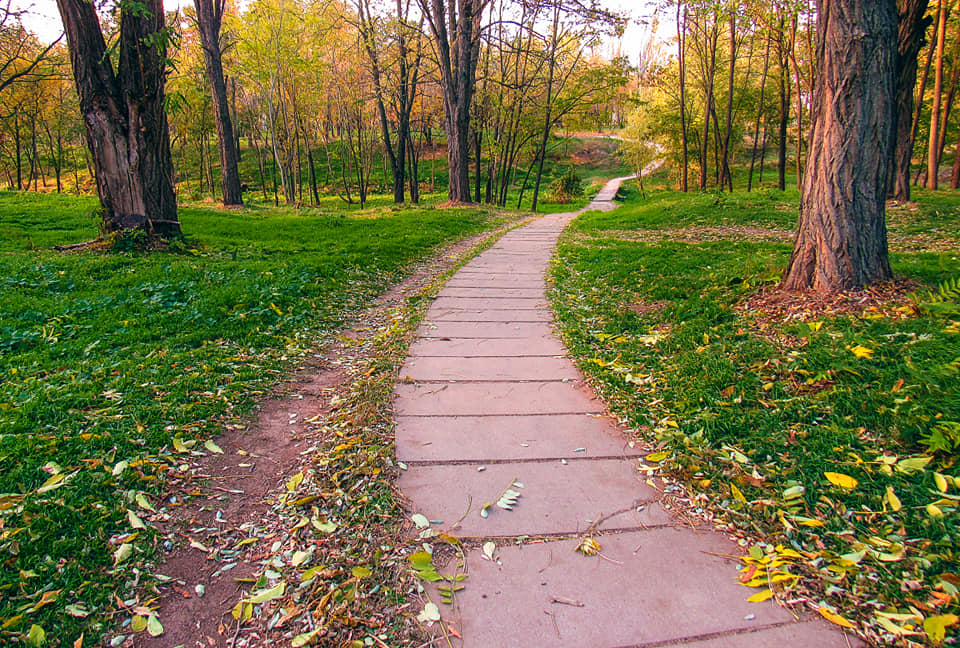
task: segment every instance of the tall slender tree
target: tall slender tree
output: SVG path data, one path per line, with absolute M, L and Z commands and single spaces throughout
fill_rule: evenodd
M 223 201 L 224 205 L 243 205 L 238 166 L 239 158 L 222 63 L 222 52 L 220 36 L 226 0 L 194 0 L 196 11 L 196 20 L 202 46 L 206 74 L 211 94 L 214 119 L 217 132 L 219 156 L 221 164 L 221 178 Z
M 896 74 L 896 140 L 894 156 L 888 187 L 888 196 L 899 201 L 908 201 L 910 197 L 910 168 L 914 145 L 914 133 L 912 129 L 914 101 L 914 92 L 916 84 L 918 68 L 918 56 L 924 42 L 924 35 L 932 20 L 925 15 L 930 0 L 898 0 L 898 52 Z

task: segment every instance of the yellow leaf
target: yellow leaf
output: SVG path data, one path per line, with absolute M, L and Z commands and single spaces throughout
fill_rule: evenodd
M 747 600 L 750 602 L 760 602 L 765 601 L 769 599 L 774 595 L 773 591 L 769 589 L 765 589 L 751 596 Z
M 730 486 L 731 492 L 734 498 L 738 500 L 744 502 L 748 502 L 744 495 L 741 491 L 736 485 L 731 483 Z
M 831 483 L 839 487 L 850 490 L 856 488 L 858 481 L 854 478 L 843 473 L 825 472 L 824 475 Z
M 934 474 L 934 480 L 937 487 L 940 492 L 947 492 L 948 486 L 945 476 L 938 472 L 934 473 Z
M 855 626 L 848 620 L 825 607 L 821 607 L 817 610 L 824 618 L 833 623 L 840 626 L 853 629 Z
M 278 315 L 282 316 L 283 312 L 275 303 L 271 302 L 270 305 L 271 309 Z
M 825 526 L 825 522 L 821 520 L 817 519 L 806 519 L 802 521 L 801 520 L 800 525 L 810 527 L 820 527 Z
M 874 352 L 872 349 L 859 345 L 856 345 L 850 349 L 853 354 L 858 358 L 865 359 L 863 358 L 869 359 Z
M 814 322 L 808 322 L 807 325 L 810 331 L 813 332 L 819 331 L 822 327 L 823 323 L 822 321 L 816 321 Z
M 891 510 L 895 512 L 901 510 L 902 506 L 901 502 L 895 493 L 892 487 L 888 486 L 886 490 L 885 498 L 887 502 L 890 506 Z
M 84 637 L 84 633 L 80 633 L 82 634 L 75 640 L 73 644 L 73 648 L 82 648 L 83 644 Z
M 57 473 L 46 480 L 42 486 L 37 489 L 36 494 L 42 494 L 63 486 L 66 476 L 62 473 Z
M 669 456 L 669 453 L 665 451 L 659 451 L 646 456 L 645 459 L 652 462 L 658 462 L 662 461 Z
M 286 484 L 286 488 L 291 492 L 295 491 L 300 484 L 303 482 L 304 476 L 302 472 L 298 472 L 290 478 Z
M 936 644 L 941 643 L 946 635 L 946 627 L 956 624 L 960 619 L 957 615 L 951 614 L 943 614 L 945 615 L 931 616 L 926 618 L 923 622 L 923 628 L 931 640 Z
M 944 516 L 943 511 L 936 505 L 931 503 L 925 507 L 927 512 L 930 517 L 938 518 Z

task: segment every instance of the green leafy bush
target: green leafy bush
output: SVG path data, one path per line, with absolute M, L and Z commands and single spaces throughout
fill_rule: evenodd
M 579 175 L 573 167 L 569 167 L 565 174 L 552 182 L 550 186 L 551 202 L 562 204 L 570 203 L 575 199 L 583 196 L 584 192 L 582 181 Z

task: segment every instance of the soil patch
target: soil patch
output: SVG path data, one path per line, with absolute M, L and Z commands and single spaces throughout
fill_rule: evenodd
M 909 302 L 909 294 L 919 289 L 919 284 L 912 280 L 903 278 L 829 295 L 820 295 L 812 291 L 794 292 L 785 291 L 775 285 L 763 287 L 737 304 L 736 309 L 743 313 L 749 313 L 759 321 L 774 324 L 795 321 L 808 321 L 823 317 L 852 316 L 879 316 L 889 318 L 902 318 L 908 316 L 909 310 L 903 307 Z
M 276 619 L 252 619 L 240 625 L 230 613 L 239 598 L 239 587 L 255 577 L 274 553 L 270 546 L 281 539 L 284 530 L 278 525 L 275 504 L 287 491 L 287 479 L 312 465 L 326 429 L 320 422 L 336 407 L 338 394 L 351 379 L 349 367 L 357 361 L 358 341 L 369 332 L 364 323 L 381 319 L 406 298 L 417 294 L 489 234 L 481 234 L 447 247 L 378 299 L 374 306 L 358 316 L 357 325 L 339 334 L 333 342 L 276 389 L 246 424 L 229 426 L 214 441 L 216 450 L 188 455 L 181 465 L 182 479 L 171 481 L 171 490 L 161 510 L 150 520 L 166 537 L 162 544 L 167 553 L 154 571 L 165 581 L 152 592 L 155 597 L 141 604 L 157 611 L 165 632 L 154 639 L 144 632 L 130 634 L 130 625 L 125 624 L 114 639 L 113 646 L 208 648 L 261 646 L 280 638 Z M 136 606 L 130 606 L 129 615 L 137 614 Z

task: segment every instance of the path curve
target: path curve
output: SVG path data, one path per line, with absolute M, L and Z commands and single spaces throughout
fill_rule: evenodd
M 414 512 L 427 516 L 435 530 L 454 534 L 468 545 L 465 587 L 452 606 L 440 605 L 444 624 L 463 638 L 454 645 L 479 648 L 576 646 L 593 648 L 678 646 L 699 648 L 845 646 L 859 644 L 819 618 L 797 618 L 772 602 L 750 603 L 745 599 L 755 592 L 736 583 L 735 561 L 721 556 L 740 553 L 735 544 L 719 533 L 680 525 L 636 469 L 640 449 L 632 447 L 578 372 L 552 328 L 544 277 L 559 234 L 574 217 L 589 209 L 611 210 L 622 178 L 609 181 L 584 211 L 544 216 L 503 236 L 493 247 L 474 258 L 447 282 L 428 312 L 400 376 L 395 395 L 397 457 L 408 466 L 398 481 Z M 485 518 L 479 512 L 515 481 L 521 496 L 513 511 L 491 506 Z M 587 530 L 598 543 L 603 556 L 586 556 L 575 551 Z M 489 540 L 495 543 L 494 561 L 486 559 L 480 546 Z M 436 589 L 427 589 L 432 601 L 441 602 Z

